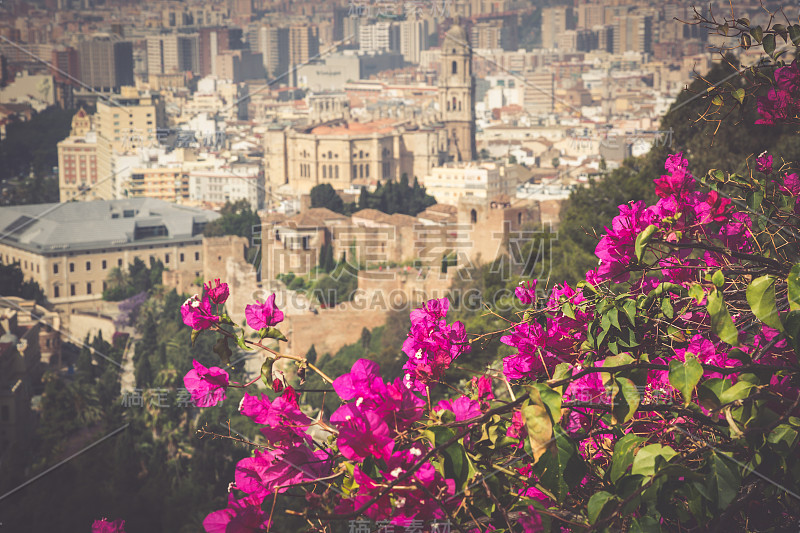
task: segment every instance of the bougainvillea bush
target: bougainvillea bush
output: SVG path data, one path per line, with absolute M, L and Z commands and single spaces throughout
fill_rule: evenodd
M 476 347 L 460 322 L 448 323 L 448 299 L 432 300 L 411 313 L 412 327 L 402 348 L 407 357 L 403 377 L 387 384 L 375 362 L 361 359 L 346 375 L 324 378 L 343 403 L 328 419 L 312 418 L 298 408 L 298 393 L 271 370 L 273 361 L 288 357 L 302 370 L 316 371 L 305 359 L 268 349 L 263 339 L 282 337 L 277 327 L 283 317 L 271 297 L 244 310 L 249 327 L 237 326 L 219 309 L 213 293 L 188 300 L 182 310 L 185 322 L 197 331 L 215 330 L 222 341 L 266 348 L 266 359 L 260 381 L 281 394 L 271 401 L 252 384 L 229 384 L 225 370 L 196 364 L 184 380 L 199 406 L 223 402 L 227 386 L 248 386 L 239 410 L 259 426 L 265 441 L 233 471 L 228 508 L 211 512 L 203 524 L 209 532 L 268 530 L 275 501 L 290 489 L 304 498 L 297 511 L 308 519 L 309 529 L 335 531 L 335 524 L 364 518 L 375 524 L 419 525 L 420 530 L 501 531 L 598 530 L 620 531 L 703 530 L 718 526 L 762 531 L 798 523 L 800 401 L 798 351 L 800 344 L 800 273 L 798 237 L 800 178 L 788 168 L 773 168 L 773 159 L 762 153 L 746 176 L 714 170 L 700 180 L 691 175 L 683 154 L 674 154 L 665 161 L 665 174 L 653 180 L 659 200 L 652 206 L 637 201 L 623 206 L 597 245 L 598 267 L 576 286 L 556 285 L 545 301 L 536 301 L 536 281 L 518 287 L 517 298 L 530 308 L 498 336 L 516 352 L 502 361 L 502 371 L 475 376 L 462 391 L 448 386 L 452 398 L 433 404 L 428 397 L 460 355 Z M 257 329 L 259 340 L 247 340 Z
M 386 383 L 375 361 L 359 359 L 345 375 L 329 377 L 303 357 L 273 349 L 283 317 L 273 297 L 245 308 L 246 324 L 236 325 L 223 310 L 228 287 L 218 281 L 183 305 L 183 321 L 198 334 L 215 334 L 222 367 L 207 368 L 196 362 L 183 381 L 198 405 L 209 407 L 224 401 L 228 387 L 246 387 L 239 411 L 257 425 L 263 437 L 230 474 L 228 507 L 210 511 L 203 524 L 208 532 L 276 531 L 276 501 L 288 498 L 308 531 L 536 531 L 795 531 L 800 520 L 800 210 L 798 171 L 775 154 L 745 155 L 741 172 L 710 168 L 705 175 L 694 176 L 683 153 L 667 157 L 663 176 L 653 176 L 657 200 L 652 206 L 639 201 L 624 205 L 596 244 L 597 266 L 574 286 L 558 283 L 537 299 L 537 280 L 520 285 L 515 295 L 527 309 L 495 335 L 514 350 L 496 370 L 484 370 L 457 388 L 443 379 L 464 353 L 481 349 L 460 322 L 448 321 L 449 300 L 432 300 L 411 312 L 411 328 L 401 349 L 407 358 L 402 377 Z M 317 372 L 342 402 L 330 417 L 303 412 L 298 402 L 306 372 Z M 224 369 L 233 346 L 264 351 L 261 377 L 249 383 L 232 383 Z M 794 62 L 772 78 L 783 99 L 797 97 Z M 283 359 L 296 366 L 301 385 L 292 387 L 272 365 Z M 792 113 L 770 111 L 769 120 L 792 119 Z M 770 100 L 768 95 L 759 103 L 766 118 Z M 785 31 L 800 39 L 800 25 Z
M 407 357 L 403 377 L 386 383 L 375 362 L 360 359 L 345 376 L 327 377 L 306 359 L 269 348 L 268 339 L 284 339 L 278 327 L 284 317 L 272 298 L 246 307 L 247 325 L 236 325 L 220 310 L 227 292 L 218 284 L 186 302 L 182 310 L 185 323 L 199 333 L 207 329 L 219 335 L 218 353 L 225 357 L 229 340 L 244 348 L 263 348 L 266 357 L 260 380 L 247 384 L 229 383 L 225 369 L 197 364 L 184 381 L 199 406 L 223 402 L 228 386 L 248 387 L 238 410 L 258 425 L 265 439 L 232 472 L 228 507 L 210 513 L 203 524 L 208 532 L 268 530 L 274 523 L 275 501 L 291 495 L 309 530 L 337 531 L 356 520 L 369 520 L 376 528 L 411 525 L 423 531 L 525 531 L 703 531 L 713 529 L 764 531 L 796 528 L 800 520 L 800 364 L 800 226 L 800 177 L 789 164 L 777 165 L 779 153 L 748 158 L 746 173 L 711 168 L 705 176 L 692 176 L 687 159 L 680 153 L 667 157 L 664 174 L 653 178 L 658 202 L 624 204 L 597 244 L 598 266 L 575 286 L 554 285 L 547 298 L 537 300 L 535 279 L 517 289 L 517 298 L 528 310 L 496 335 L 515 352 L 502 360 L 502 370 L 481 372 L 460 389 L 442 382 L 448 370 L 467 350 L 479 350 L 461 323 L 448 321 L 448 299 L 432 300 L 411 312 L 411 329 L 401 349 Z M 294 362 L 301 380 L 306 371 L 319 372 L 343 403 L 328 419 L 303 413 L 297 402 L 302 389 L 290 387 L 271 365 L 282 358 Z M 449 399 L 432 403 L 431 390 L 445 386 Z M 271 400 L 257 389 L 264 386 L 281 393 Z

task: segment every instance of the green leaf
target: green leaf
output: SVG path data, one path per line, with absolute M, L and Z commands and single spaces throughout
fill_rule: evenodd
M 441 426 L 433 426 L 428 429 L 424 430 L 423 433 L 430 441 L 433 447 L 438 446 L 450 440 L 455 436 L 455 432 L 453 429 Z
M 669 361 L 669 381 L 671 385 L 680 391 L 684 399 L 684 406 L 688 406 L 691 401 L 692 392 L 699 381 L 703 374 L 703 368 L 695 355 L 686 351 L 685 357 L 686 361 L 682 362 L 676 358 Z
M 745 90 L 742 88 L 738 88 L 740 89 L 737 89 L 732 92 L 732 96 L 742 105 L 743 101 L 745 94 Z
M 792 311 L 786 315 L 784 320 L 785 334 L 792 344 L 796 354 L 800 356 L 800 310 Z
M 721 452 L 713 452 L 710 459 L 711 469 L 707 484 L 707 488 L 710 495 L 718 510 L 726 509 L 738 493 L 741 482 L 741 478 L 730 458 L 723 458 Z
M 600 516 L 602 511 L 610 501 L 617 499 L 614 495 L 605 491 L 594 492 L 588 503 L 587 508 L 588 521 L 591 524 L 595 523 Z
M 559 363 L 554 370 L 552 379 L 558 381 L 566 378 L 572 376 L 572 366 L 568 363 Z
M 789 307 L 791 311 L 800 310 L 800 263 L 793 266 L 787 278 Z
M 193 347 L 197 338 L 199 335 L 203 330 L 193 330 L 191 334 L 191 346 Z
M 764 197 L 764 192 L 760 190 L 752 190 L 747 193 L 747 206 L 753 211 L 758 211 L 760 207 Z M 755 222 L 762 221 L 761 217 L 757 217 Z
M 525 386 L 533 403 L 545 407 L 554 425 L 560 422 L 561 416 L 562 395 L 544 383 L 534 383 Z
M 761 27 L 762 26 L 758 26 L 754 28 L 750 32 L 752 36 L 756 41 L 756 42 L 761 43 L 762 41 L 763 35 L 763 31 Z
M 562 314 L 572 319 L 575 319 L 575 315 L 574 311 L 573 306 L 569 301 L 562 303 L 561 310 Z
M 246 344 L 244 337 L 244 335 L 240 336 L 238 334 L 236 337 L 237 345 L 241 348 L 245 350 L 252 351 L 253 349 Z
M 755 316 L 763 323 L 772 328 L 780 331 L 784 330 L 776 305 L 775 289 L 774 284 L 775 280 L 772 276 L 766 275 L 753 280 L 748 286 L 746 292 L 746 298 Z
M 768 55 L 772 56 L 775 50 L 776 46 L 775 38 L 774 34 L 768 34 L 763 37 L 762 45 L 765 51 Z
M 787 424 L 780 424 L 771 431 L 766 440 L 775 447 L 781 454 L 787 454 L 796 448 L 798 437 L 798 430 Z
M 634 518 L 631 523 L 629 533 L 659 533 L 662 531 L 659 519 L 649 516 L 641 516 L 643 517 Z
M 725 282 L 725 277 L 721 269 L 715 271 L 711 278 L 712 283 L 718 288 L 722 288 Z
M 624 423 L 631 420 L 639 407 L 641 400 L 639 389 L 631 379 L 622 377 L 617 378 L 624 403 L 620 402 L 613 407 L 612 414 L 613 418 Z M 619 393 L 616 398 L 619 399 Z
M 464 448 L 460 443 L 456 442 L 441 451 L 444 458 L 444 477 L 448 479 L 456 480 L 456 484 L 460 489 L 467 480 L 469 468 L 468 467 L 468 462 Z
M 715 95 L 712 99 L 711 103 L 714 105 L 721 106 L 723 105 L 723 98 L 719 95 Z
M 526 425 L 527 433 L 531 449 L 531 455 L 537 462 L 547 449 L 554 449 L 553 442 L 553 424 L 546 408 L 542 405 L 529 405 L 522 408 L 521 412 Z
M 263 362 L 261 369 L 261 378 L 267 388 L 272 389 L 273 387 L 273 374 L 272 370 L 275 360 L 274 358 L 269 357 Z
M 734 346 L 739 346 L 738 335 L 738 331 L 734 325 L 724 301 L 723 297 L 719 291 L 715 289 L 714 291 L 707 295 L 708 302 L 707 307 L 711 320 L 711 324 L 712 330 L 722 341 Z
M 711 378 L 706 380 L 701 384 L 697 386 L 698 397 L 701 405 L 710 410 L 717 409 L 724 403 L 719 399 L 723 393 L 733 385 L 730 379 L 716 378 Z
M 695 300 L 698 305 L 702 303 L 702 301 L 705 297 L 705 293 L 703 289 L 701 284 L 697 283 L 690 286 L 689 291 L 689 296 Z
M 621 327 L 619 321 L 619 311 L 616 307 L 612 307 L 612 308 L 608 310 L 607 315 L 611 324 L 619 331 L 621 331 Z
M 612 482 L 615 483 L 623 476 L 633 461 L 635 449 L 641 444 L 646 441 L 646 438 L 637 436 L 630 432 L 618 440 L 614 447 L 614 452 L 612 456 L 612 464 L 609 475 Z
M 532 473 L 538 477 L 543 488 L 551 493 L 557 501 L 563 501 L 571 487 L 577 486 L 586 474 L 586 466 L 579 454 L 575 442 L 568 437 L 560 425 L 556 425 L 553 429 L 554 433 L 554 453 L 544 453 L 535 464 Z
M 800 25 L 794 24 L 787 28 L 789 36 L 792 42 L 796 46 L 800 46 Z
M 674 315 L 674 310 L 671 301 L 669 297 L 666 297 L 662 299 L 661 305 L 661 309 L 663 313 L 667 319 L 672 319 Z
M 738 381 L 738 382 L 722 392 L 719 396 L 719 401 L 723 404 L 727 404 L 748 397 L 750 391 L 754 386 L 753 384 L 745 381 Z
M 647 245 L 651 239 L 653 235 L 658 229 L 656 225 L 651 224 L 646 227 L 642 232 L 638 234 L 635 243 L 635 253 L 637 260 L 641 261 L 642 256 Z
M 628 298 L 623 305 L 623 310 L 628 318 L 631 325 L 635 327 L 636 306 L 636 302 Z
M 288 340 L 281 331 L 274 327 L 267 328 L 262 328 L 259 332 L 259 337 L 262 339 L 267 338 L 276 339 L 280 341 L 288 341 Z
M 620 366 L 627 365 L 635 362 L 634 358 L 628 353 L 620 353 L 622 354 L 607 357 L 603 362 L 603 368 L 614 368 Z M 604 373 L 606 377 L 610 375 L 605 373 Z M 604 378 L 608 380 L 608 377 Z
M 222 363 L 227 364 L 229 363 L 232 352 L 229 346 L 227 337 L 219 337 L 214 345 L 213 350 L 219 356 Z
M 633 462 L 631 472 L 632 475 L 653 476 L 656 472 L 656 458 L 660 457 L 666 461 L 668 461 L 678 454 L 669 446 L 662 446 L 661 444 L 655 443 L 646 446 L 640 449 L 636 455 Z

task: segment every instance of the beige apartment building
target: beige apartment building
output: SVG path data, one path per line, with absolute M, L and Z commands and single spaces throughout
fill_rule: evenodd
M 125 269 L 137 258 L 149 264 L 151 258 L 161 260 L 167 269 L 192 272 L 197 277 L 203 272 L 202 233 L 206 224 L 220 216 L 216 213 L 148 198 L 132 199 L 0 207 L 0 260 L 4 264 L 19 264 L 25 278 L 39 283 L 51 304 L 67 304 L 100 299 L 107 284 L 109 272 L 115 267 Z
M 424 177 L 422 184 L 426 189 L 427 193 L 436 198 L 438 203 L 458 205 L 460 198 L 471 197 L 487 200 L 492 200 L 501 195 L 510 196 L 514 194 L 517 184 L 517 176 L 508 176 L 506 166 L 496 162 L 449 162 L 440 167 L 433 168 L 429 174 Z
M 73 116 L 70 136 L 61 141 L 57 145 L 59 177 L 59 199 L 61 203 L 73 200 L 89 200 L 98 199 L 96 187 L 98 181 L 97 152 L 97 134 L 93 131 L 92 116 L 82 108 Z
M 115 160 L 119 155 L 135 151 L 144 147 L 157 145 L 158 139 L 158 130 L 165 127 L 166 123 L 164 104 L 158 93 L 142 92 L 133 87 L 122 87 L 120 95 L 108 100 L 98 100 L 94 121 L 97 137 L 97 164 L 99 173 L 95 198 L 110 199 L 119 197 L 119 184 L 115 174 Z

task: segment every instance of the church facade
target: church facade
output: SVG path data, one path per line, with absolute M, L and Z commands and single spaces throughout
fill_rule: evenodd
M 397 116 L 380 118 L 367 122 L 351 122 L 347 97 L 342 94 L 319 94 L 309 98 L 309 119 L 306 125 L 269 129 L 264 138 L 266 186 L 271 194 L 306 194 L 317 184 L 328 183 L 338 190 L 398 180 L 405 174 L 411 183 L 415 178 L 420 180 L 434 168 L 448 161 L 470 161 L 475 159 L 475 116 L 474 112 L 475 86 L 472 74 L 471 51 L 465 30 L 459 25 L 453 25 L 446 34 L 441 53 L 442 60 L 439 87 L 439 121 L 422 123 L 416 119 Z

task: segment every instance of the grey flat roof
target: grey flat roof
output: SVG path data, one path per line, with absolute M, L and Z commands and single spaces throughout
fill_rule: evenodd
M 0 208 L 0 243 L 37 253 L 55 253 L 67 251 L 88 251 L 100 248 L 126 247 L 145 245 L 177 243 L 201 239 L 201 225 L 221 217 L 218 213 L 193 207 L 183 206 L 152 198 L 129 199 L 12 206 Z

